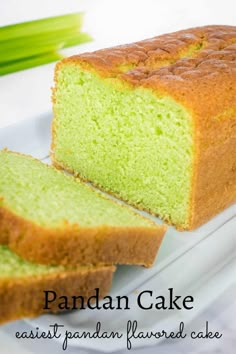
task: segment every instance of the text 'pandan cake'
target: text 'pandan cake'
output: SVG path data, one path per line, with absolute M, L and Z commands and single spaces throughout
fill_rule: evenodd
M 55 75 L 55 87 L 53 91 L 54 114 L 53 129 L 52 156 L 55 165 L 60 166 L 89 181 L 124 200 L 138 208 L 146 210 L 175 225 L 180 229 L 193 229 L 205 222 L 228 206 L 236 201 L 236 26 L 207 26 L 164 35 L 135 43 L 66 58 L 57 64 Z
M 101 298 L 105 296 L 110 289 L 114 267 L 103 266 L 99 267 L 79 266 L 68 267 L 62 266 L 49 266 L 36 264 L 26 261 L 15 254 L 6 246 L 0 244 L 0 324 L 10 321 L 24 318 L 25 317 L 34 317 L 47 312 L 58 312 L 64 308 L 59 305 L 58 299 L 62 296 L 68 298 L 68 309 L 73 302 L 73 296 L 77 294 L 85 298 L 85 300 L 94 294 L 94 289 L 99 287 L 99 294 Z M 44 292 L 48 289 L 53 293 L 53 302 L 51 292 L 50 305 L 45 309 L 45 296 Z
M 135 264 L 151 266 L 154 261 L 166 229 L 165 225 L 158 225 L 136 213 L 130 207 L 119 204 L 103 195 L 89 186 L 75 178 L 66 174 L 31 157 L 3 150 L 0 154 L 0 244 L 8 244 L 11 249 L 25 259 L 38 263 L 49 264 Z

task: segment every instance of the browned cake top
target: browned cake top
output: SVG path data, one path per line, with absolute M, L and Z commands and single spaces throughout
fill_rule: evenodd
M 129 83 L 134 86 L 141 86 L 151 88 L 157 95 L 170 95 L 183 104 L 192 112 L 195 119 L 196 127 L 199 123 L 206 130 L 210 120 L 221 121 L 227 118 L 235 122 L 236 112 L 236 26 L 205 26 L 163 35 L 138 42 L 74 56 L 63 61 L 65 63 L 69 62 L 80 63 L 83 67 L 94 68 L 102 77 L 118 78 Z M 225 134 L 232 134 L 233 129 L 226 129 Z M 212 135 L 212 144 L 215 139 Z
M 156 37 L 131 44 L 119 46 L 80 55 L 80 59 L 84 60 L 92 65 L 109 77 L 116 77 L 124 73 L 125 78 L 136 85 L 144 84 L 151 79 L 154 80 L 159 77 L 166 80 L 177 80 L 181 81 L 213 74 L 216 70 L 222 72 L 228 71 L 236 67 L 236 27 L 232 26 L 206 26 L 177 32 Z

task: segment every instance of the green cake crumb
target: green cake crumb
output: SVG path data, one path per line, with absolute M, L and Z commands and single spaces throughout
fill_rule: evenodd
M 5 151 L 0 151 L 0 201 L 3 197 L 2 206 L 10 210 L 21 217 L 33 221 L 39 225 L 49 227 L 60 227 L 66 223 L 89 227 L 92 226 L 104 225 L 121 226 L 142 226 L 151 227 L 156 226 L 150 220 L 146 219 L 135 213 L 128 207 L 120 205 L 105 197 L 100 193 L 92 188 L 59 170 L 48 166 L 37 160 L 27 156 Z
M 115 78 L 102 78 L 92 71 L 82 69 L 77 65 L 70 63 L 59 68 L 57 75 L 57 84 L 55 92 L 54 114 L 54 151 L 55 161 L 67 169 L 79 174 L 83 178 L 92 182 L 96 185 L 139 208 L 147 210 L 179 225 L 187 225 L 188 221 L 191 187 L 193 155 L 193 123 L 189 112 L 182 106 L 169 97 L 160 97 L 148 89 L 141 87 L 130 89 L 128 85 Z

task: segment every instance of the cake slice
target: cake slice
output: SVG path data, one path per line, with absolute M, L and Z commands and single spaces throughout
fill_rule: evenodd
M 232 26 L 205 26 L 164 35 L 135 43 L 78 55 L 64 59 L 57 64 L 55 74 L 55 87 L 53 91 L 54 114 L 53 129 L 52 156 L 55 165 L 62 167 L 137 207 L 159 216 L 179 229 L 194 229 L 236 201 L 236 28 Z
M 47 264 L 136 264 L 148 266 L 152 265 L 166 229 L 166 226 L 158 225 L 136 213 L 129 207 L 117 203 L 103 196 L 100 192 L 68 175 L 31 157 L 3 150 L 0 154 L 0 244 L 8 244 L 13 251 L 25 259 L 38 263 Z
M 62 310 L 64 306 L 59 306 L 62 300 L 58 299 L 62 296 L 67 298 L 67 307 L 71 309 L 73 302 L 73 296 L 83 296 L 85 303 L 90 296 L 94 295 L 95 288 L 99 288 L 99 294 L 102 299 L 107 294 L 110 289 L 114 267 L 110 266 L 93 267 L 91 266 L 75 266 L 71 267 L 59 266 L 51 266 L 41 265 L 29 262 L 21 258 L 15 254 L 5 245 L 0 245 L 0 324 L 10 321 L 24 318 L 25 317 L 34 317 L 47 312 L 58 312 Z M 46 298 L 45 291 L 50 291 Z M 49 300 L 47 304 L 46 299 Z

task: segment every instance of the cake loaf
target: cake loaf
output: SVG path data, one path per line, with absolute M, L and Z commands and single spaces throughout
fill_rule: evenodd
M 54 111 L 52 151 L 51 155 L 55 165 L 62 167 L 137 207 L 159 216 L 179 229 L 194 229 L 236 201 L 236 26 L 207 26 L 177 32 L 130 44 L 83 54 L 64 59 L 57 64 L 55 74 L 55 87 L 53 91 L 53 106 Z
M 7 246 L 0 245 L 0 324 L 10 321 L 21 319 L 27 317 L 34 317 L 47 312 L 59 312 L 63 310 L 63 306 L 59 306 L 60 302 L 59 297 L 67 298 L 67 308 L 72 307 L 73 301 L 73 296 L 79 295 L 83 297 L 85 301 L 94 294 L 94 289 L 99 287 L 99 293 L 102 299 L 107 294 L 110 289 L 114 267 L 103 266 L 99 267 L 79 266 L 70 267 L 58 266 L 50 266 L 40 265 L 28 262 L 14 254 Z M 50 293 L 50 303 L 46 304 L 44 291 L 49 291 L 49 290 L 55 294 Z
M 3 150 L 0 154 L 0 244 L 8 244 L 12 251 L 30 261 L 45 264 L 136 264 L 151 266 L 154 261 L 166 229 L 164 225 L 158 225 L 136 213 L 129 206 L 121 205 L 103 195 L 84 183 L 56 169 L 28 156 L 18 154 Z

